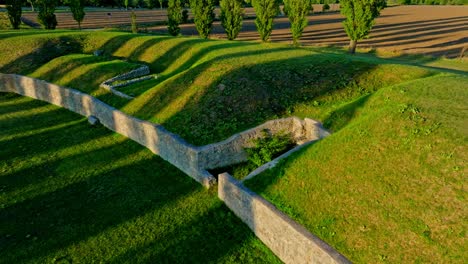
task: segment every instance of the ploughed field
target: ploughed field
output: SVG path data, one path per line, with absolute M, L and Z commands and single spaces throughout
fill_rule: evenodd
M 468 6 L 396 6 L 384 9 L 381 15 L 377 20 L 369 39 L 361 41 L 359 47 L 364 48 L 376 48 L 398 53 L 412 53 L 451 57 L 459 57 L 462 49 L 468 45 Z M 330 45 L 345 46 L 349 43 L 342 26 L 342 15 L 338 12 L 320 13 L 321 5 L 314 5 L 314 10 L 319 12 L 309 16 L 309 25 L 305 30 L 301 43 L 305 45 Z M 110 12 L 112 16 L 108 16 L 109 11 L 88 12 L 83 23 L 83 28 L 93 28 L 112 27 L 130 24 L 130 11 L 115 10 Z M 291 43 L 292 39 L 289 29 L 289 22 L 287 17 L 277 17 L 275 21 L 275 28 L 272 34 L 272 41 L 278 42 Z M 142 24 L 161 23 L 167 18 L 165 10 L 154 9 L 156 10 L 137 10 L 137 22 Z M 242 40 L 259 40 L 253 19 L 246 19 L 239 37 Z M 70 13 L 57 13 L 58 23 L 58 28 L 78 28 Z M 226 38 L 219 21 L 214 23 L 213 38 Z M 197 33 L 193 24 L 182 25 L 182 35 L 196 35 Z M 145 26 L 150 32 L 167 33 L 166 26 Z M 36 22 L 36 14 L 26 12 L 23 16 Z M 246 10 L 246 15 L 251 17 L 255 14 L 251 7 Z M 332 5 L 330 10 L 338 10 L 337 5 Z

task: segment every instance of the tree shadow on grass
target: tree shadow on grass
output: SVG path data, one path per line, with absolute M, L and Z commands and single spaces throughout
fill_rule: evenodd
M 207 211 L 188 222 L 183 223 L 181 226 L 175 226 L 173 230 L 166 232 L 157 240 L 153 240 L 139 246 L 131 248 L 123 254 L 112 259 L 112 263 L 124 263 L 130 259 L 136 263 L 149 263 L 153 262 L 162 263 L 221 263 L 224 256 L 229 254 L 231 262 L 238 263 L 280 263 L 273 256 L 269 256 L 262 252 L 260 248 L 245 244 L 251 244 L 255 237 L 253 233 L 222 203 L 218 202 Z M 253 254 L 242 254 L 247 250 L 251 250 Z M 162 240 L 164 245 L 160 246 Z
M 74 53 L 82 53 L 82 42 L 76 38 L 69 36 L 59 36 L 55 38 L 49 38 L 43 41 L 39 46 L 29 53 L 22 56 L 9 63 L 5 64 L 0 67 L 0 72 L 5 73 L 10 73 L 21 74 L 25 75 L 30 73 L 45 63 L 53 59 L 67 54 Z
M 45 137 L 54 138 L 56 145 L 49 146 L 51 153 L 56 148 L 70 148 L 75 150 L 75 155 L 64 155 L 60 153 L 43 161 L 44 168 L 32 167 L 27 170 L 19 170 L 7 176 L 8 180 L 0 184 L 0 247 L 1 263 L 16 263 L 33 262 L 42 263 L 58 261 L 81 262 L 109 261 L 116 262 L 149 262 L 163 263 L 168 261 L 208 263 L 227 256 L 231 258 L 236 255 L 245 260 L 245 255 L 256 258 L 248 249 L 237 253 L 239 245 L 249 244 L 254 235 L 211 193 L 177 169 L 134 142 L 122 138 L 103 128 L 91 128 L 83 123 L 79 123 L 80 129 L 70 132 L 67 127 L 55 130 Z M 55 116 L 57 122 L 71 122 L 79 116 L 62 109 Z M 37 137 L 36 142 L 32 141 L 21 150 L 34 156 L 37 145 L 43 138 Z M 106 147 L 99 147 L 89 141 L 89 137 L 95 137 L 100 135 Z M 17 118 L 16 122 L 0 123 L 5 128 L 21 125 L 24 120 Z M 261 251 L 258 258 L 271 257 L 262 245 L 252 247 Z M 12 145 L 2 149 L 6 157 L 18 150 Z M 55 118 L 49 116 L 37 115 L 38 120 Z M 28 161 L 28 157 L 18 157 L 15 162 Z M 0 100 L 12 100 L 16 99 L 1 96 Z M 5 159 L 0 159 L 1 168 Z M 76 146 L 77 140 L 82 142 Z
M 215 63 L 228 59 L 234 59 L 246 56 L 267 54 L 292 49 L 288 47 L 281 47 L 283 48 L 268 49 L 249 52 L 240 52 L 216 57 L 200 64 L 169 79 L 163 84 L 148 91 L 140 98 L 131 102 L 123 108 L 125 110 L 138 117 L 145 119 L 150 119 L 157 113 L 175 101 L 183 96 L 191 97 L 197 93 L 203 93 L 207 92 L 206 89 L 195 90 L 190 88 L 193 82 L 193 77 L 200 76 Z M 225 45 L 222 43 L 221 47 Z
M 299 104 L 312 104 L 320 96 L 343 93 L 343 100 L 353 100 L 362 93 L 357 86 L 353 88 L 356 78 L 371 71 L 376 66 L 368 63 L 362 63 L 337 57 L 333 58 L 319 54 L 315 54 L 296 58 L 283 59 L 241 67 L 227 73 L 216 79 L 205 89 L 194 94 L 183 107 L 162 124 L 169 130 L 173 131 L 189 142 L 197 145 L 201 145 L 222 140 L 236 133 L 263 123 L 269 120 L 293 114 L 295 106 Z M 156 112 L 182 95 L 174 91 L 175 86 L 172 86 L 165 91 L 163 86 L 157 93 L 166 93 L 171 90 L 172 95 L 165 95 L 166 103 L 149 107 Z M 209 63 L 198 66 L 189 73 L 197 76 L 210 67 Z M 189 80 L 181 78 L 178 82 L 185 83 Z M 223 89 L 218 88 L 219 84 L 223 84 Z M 283 65 L 288 65 L 288 70 L 285 70 Z M 234 54 L 233 57 L 246 55 Z M 342 92 L 345 88 L 348 93 Z M 351 94 L 349 99 L 346 94 Z M 147 105 L 141 109 L 147 109 Z

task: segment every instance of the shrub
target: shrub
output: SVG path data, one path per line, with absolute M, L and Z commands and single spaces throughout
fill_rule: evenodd
M 180 32 L 180 28 L 179 26 L 182 21 L 182 12 L 181 1 L 179 0 L 169 0 L 167 14 L 168 12 L 168 31 L 170 35 L 177 36 Z
M 255 23 L 261 39 L 264 42 L 269 40 L 273 27 L 273 20 L 279 12 L 279 2 L 275 0 L 252 0 L 252 4 L 254 8 L 256 14 L 256 18 Z
M 287 10 L 287 14 L 289 18 L 291 25 L 290 29 L 292 33 L 293 41 L 295 45 L 297 44 L 299 39 L 302 35 L 304 28 L 308 25 L 307 16 L 311 8 L 312 3 L 311 0 L 284 0 L 285 6 L 284 10 Z
M 266 130 L 262 131 L 263 137 L 253 140 L 254 147 L 245 149 L 248 155 L 249 162 L 259 167 L 260 166 L 274 159 L 275 157 L 284 152 L 289 148 L 293 146 L 294 144 L 290 136 L 286 134 L 270 135 Z
M 220 2 L 221 12 L 221 23 L 226 33 L 228 40 L 232 40 L 236 38 L 242 27 L 243 15 L 244 11 L 242 7 L 242 0 L 223 0 Z
M 215 16 L 214 9 L 214 0 L 190 0 L 190 5 L 192 12 L 194 16 L 194 21 L 198 32 L 201 38 L 208 38 L 211 32 L 212 24 L 214 20 Z
M 22 5 L 22 1 L 20 0 L 10 0 L 6 1 L 6 7 L 8 15 L 9 20 L 13 29 L 19 29 L 20 23 L 21 25 Z
M 322 8 L 322 11 L 325 12 L 329 10 L 330 10 L 330 5 L 326 3 L 325 3 Z
M 56 6 L 56 1 L 54 0 L 40 0 L 39 3 L 38 8 L 39 10 L 38 15 L 38 19 L 45 29 L 55 29 L 57 25 L 57 22 L 55 14 L 54 14 Z

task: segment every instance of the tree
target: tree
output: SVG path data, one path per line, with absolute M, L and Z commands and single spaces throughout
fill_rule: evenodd
M 168 5 L 167 13 L 168 15 L 168 31 L 170 35 L 177 36 L 180 32 L 180 28 L 179 26 L 182 21 L 182 11 L 181 0 L 169 0 Z
M 38 4 L 39 13 L 38 14 L 38 19 L 45 29 L 55 29 L 57 25 L 57 22 L 56 17 L 54 13 L 55 12 L 56 4 L 55 0 L 40 0 Z
M 132 33 L 138 33 L 138 28 L 136 20 L 136 15 L 134 11 L 132 9 L 131 16 L 131 27 Z
M 20 23 L 21 25 L 22 5 L 22 1 L 20 0 L 10 0 L 6 1 L 6 5 L 9 20 L 14 30 L 15 29 L 19 29 Z
M 199 34 L 202 38 L 208 38 L 211 32 L 211 28 L 215 17 L 214 8 L 214 0 L 190 0 L 190 5 L 192 12 L 194 16 L 194 20 L 197 30 Z
M 83 0 L 68 0 L 68 4 L 72 13 L 74 20 L 77 21 L 80 31 L 81 29 L 81 23 L 83 20 L 85 16 L 85 12 L 84 9 L 85 5 L 85 1 Z
M 236 38 L 241 29 L 243 16 L 244 11 L 242 7 L 242 0 L 223 0 L 220 2 L 221 12 L 221 23 L 226 33 L 229 40 L 232 40 Z
M 291 28 L 290 28 L 292 35 L 294 44 L 297 45 L 299 39 L 302 35 L 304 29 L 308 23 L 307 16 L 311 10 L 312 0 L 284 0 L 285 8 L 288 17 L 291 24 Z
M 165 0 L 158 0 L 158 1 L 160 5 L 160 8 L 162 11 L 163 7 L 163 1 Z
M 276 0 L 252 0 L 252 4 L 254 8 L 256 14 L 256 18 L 255 23 L 261 39 L 264 42 L 269 40 L 273 27 L 273 20 L 279 12 L 279 2 Z
M 343 22 L 344 28 L 346 32 L 350 39 L 349 50 L 350 53 L 355 53 L 356 48 L 358 40 L 361 40 L 368 37 L 371 29 L 375 22 L 375 18 L 376 18 L 380 15 L 380 11 L 386 6 L 385 0 L 341 0 L 340 5 L 341 13 L 347 18 Z

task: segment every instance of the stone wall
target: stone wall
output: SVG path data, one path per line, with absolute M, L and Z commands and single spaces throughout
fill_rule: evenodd
M 8 74 L 0 74 L 0 92 L 11 92 L 41 100 L 67 109 L 84 116 L 88 117 L 93 116 L 97 118 L 101 124 L 108 128 L 133 140 L 146 147 L 184 172 L 208 188 L 217 182 L 214 177 L 204 170 L 198 167 L 198 153 L 197 148 L 187 143 L 176 135 L 168 131 L 160 125 L 141 120 L 128 115 L 114 108 L 91 96 L 73 89 L 66 88 L 39 80 L 23 76 Z
M 302 263 L 350 263 L 346 258 L 320 239 L 309 232 L 275 207 L 270 203 L 258 195 L 249 190 L 238 181 L 226 173 L 219 175 L 218 182 L 218 197 L 245 223 L 246 223 L 259 239 L 264 243 L 284 262 L 297 264 Z
M 105 89 L 120 97 L 127 99 L 133 99 L 133 97 L 121 92 L 116 90 L 115 88 L 126 86 L 135 83 L 154 78 L 153 76 L 143 76 L 150 74 L 150 70 L 148 66 L 144 65 L 129 72 L 119 75 L 107 80 L 100 84 L 100 87 Z M 118 84 L 112 85 L 113 82 L 118 81 L 123 81 L 128 79 L 128 81 Z
M 214 185 L 217 180 L 206 170 L 226 166 L 245 161 L 248 159 L 243 148 L 251 146 L 252 140 L 261 137 L 264 130 L 272 134 L 281 133 L 289 133 L 297 144 L 322 138 L 329 134 L 318 122 L 307 118 L 303 120 L 293 117 L 269 121 L 252 129 L 236 134 L 221 142 L 198 147 L 189 144 L 178 136 L 166 130 L 163 126 L 135 118 L 120 111 L 87 94 L 71 89 L 52 84 L 39 80 L 23 76 L 0 73 L 0 92 L 12 92 L 44 101 L 60 106 L 87 117 L 93 116 L 97 118 L 102 125 L 139 143 L 152 151 L 207 187 Z
M 302 120 L 296 117 L 287 118 L 272 120 L 249 130 L 236 134 L 221 142 L 207 145 L 199 148 L 199 167 L 207 169 L 211 169 L 228 166 L 234 164 L 242 162 L 247 160 L 247 155 L 244 148 L 253 146 L 252 141 L 263 136 L 263 131 L 273 134 L 284 133 L 289 133 L 295 143 L 300 144 L 310 141 L 317 140 L 327 136 L 329 133 L 322 127 L 320 123 L 314 120 L 306 118 Z

